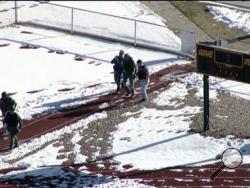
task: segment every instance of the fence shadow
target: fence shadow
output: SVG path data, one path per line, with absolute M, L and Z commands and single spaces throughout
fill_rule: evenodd
M 103 96 L 103 94 L 107 94 L 112 91 L 105 91 L 103 92 L 102 92 L 86 96 L 79 97 L 65 100 L 62 100 L 54 102 L 49 103 L 45 103 L 42 105 L 35 107 L 33 108 L 49 107 L 55 107 L 55 108 L 60 105 L 64 105 L 62 106 L 69 104 L 73 102 L 82 101 L 91 99 L 95 99 L 99 97 Z M 77 106 L 79 106 L 78 104 Z
M 146 145 L 142 146 L 126 151 L 118 153 L 113 154 L 108 156 L 97 158 L 96 160 L 90 161 L 88 162 L 96 162 L 102 160 L 106 160 L 111 159 L 115 157 L 128 154 L 136 152 L 142 150 L 146 149 L 162 144 L 173 141 L 179 139 L 190 136 L 194 134 L 197 134 L 195 133 L 188 133 L 183 135 L 182 135 L 171 138 L 170 138 L 156 142 Z
M 169 62 L 172 62 L 180 60 L 180 58 L 178 57 L 174 57 L 176 58 L 169 58 L 154 60 L 143 62 L 148 66 L 158 65 L 161 64 L 165 64 Z

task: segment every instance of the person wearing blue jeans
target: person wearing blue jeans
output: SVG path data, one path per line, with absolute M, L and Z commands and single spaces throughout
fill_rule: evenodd
M 127 97 L 129 95 L 130 93 L 133 98 L 134 94 L 134 78 L 135 78 L 132 74 L 126 73 L 123 74 L 123 79 L 122 88 L 125 88 Z M 127 80 L 129 80 L 129 87 L 127 86 L 126 85 Z
M 142 99 L 141 98 L 140 102 L 147 101 L 148 99 L 147 93 L 147 89 L 149 82 L 149 72 L 147 68 L 141 59 L 140 58 L 137 62 L 138 67 L 138 71 L 137 75 L 139 80 L 140 80 L 141 93 Z

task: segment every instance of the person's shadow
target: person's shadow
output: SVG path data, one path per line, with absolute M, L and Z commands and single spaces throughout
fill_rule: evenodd
M 111 177 L 107 177 L 93 174 L 93 173 L 90 174 L 83 172 L 72 171 L 72 170 L 60 167 L 46 167 L 44 168 L 40 168 L 33 170 L 28 171 L 24 170 L 14 174 L 2 175 L 0 178 L 0 186 L 1 188 L 1 183 L 3 184 L 14 185 L 21 185 L 25 187 L 61 187 L 59 186 L 68 187 L 92 187 L 95 185 L 108 183 L 114 181 Z
M 250 155 L 250 144 L 246 144 L 239 149 L 243 156 L 246 155 Z

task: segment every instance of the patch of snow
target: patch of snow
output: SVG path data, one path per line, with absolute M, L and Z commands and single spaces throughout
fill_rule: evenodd
M 78 131 L 77 133 L 75 130 L 75 133 L 72 139 L 72 143 L 74 146 L 73 153 L 76 155 L 74 163 L 77 164 L 77 163 L 81 163 L 86 162 L 87 157 L 81 154 L 81 149 L 80 151 L 81 145 L 77 143 L 82 139 Z
M 140 179 L 121 179 L 123 180 L 118 179 L 114 179 L 114 181 L 107 183 L 99 185 L 96 185 L 93 187 L 98 188 L 108 188 L 112 187 L 127 188 L 129 187 L 134 188 L 155 188 L 155 186 L 152 186 L 138 183 L 140 182 Z
M 242 30 L 248 33 L 250 33 L 250 13 L 241 11 L 236 9 L 232 9 L 223 7 L 215 6 L 207 6 L 210 12 L 214 17 L 215 20 L 217 21 L 221 21 L 225 23 L 231 28 L 237 28 Z
M 181 182 L 193 182 L 195 180 L 191 179 L 187 179 L 175 178 L 174 180 Z
M 175 101 L 178 100 L 183 100 L 188 93 L 188 92 L 186 88 L 186 84 L 176 82 L 171 84 L 170 83 L 170 88 L 165 91 L 160 93 L 157 97 L 157 98 L 153 100 L 153 102 L 160 106 L 165 106 L 165 105 L 177 107 L 183 104 L 183 102 Z
M 53 165 L 62 164 L 62 162 L 66 159 L 57 159 L 58 154 L 60 149 L 64 148 L 63 146 L 59 147 L 53 147 L 53 144 L 50 144 L 43 149 L 39 151 L 34 154 L 30 155 L 19 161 L 14 165 L 19 166 L 25 166 L 30 168 L 34 168 L 45 165 Z

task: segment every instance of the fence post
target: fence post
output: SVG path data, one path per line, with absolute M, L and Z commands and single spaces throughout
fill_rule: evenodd
M 15 7 L 15 22 L 13 23 L 17 24 L 17 1 L 16 0 L 14 1 Z
M 135 19 L 134 26 L 134 46 L 136 46 L 137 40 L 137 35 L 136 37 L 137 31 L 137 21 Z
M 72 7 L 71 12 L 71 34 L 73 34 L 73 21 L 74 17 L 73 19 L 74 15 L 74 9 Z

